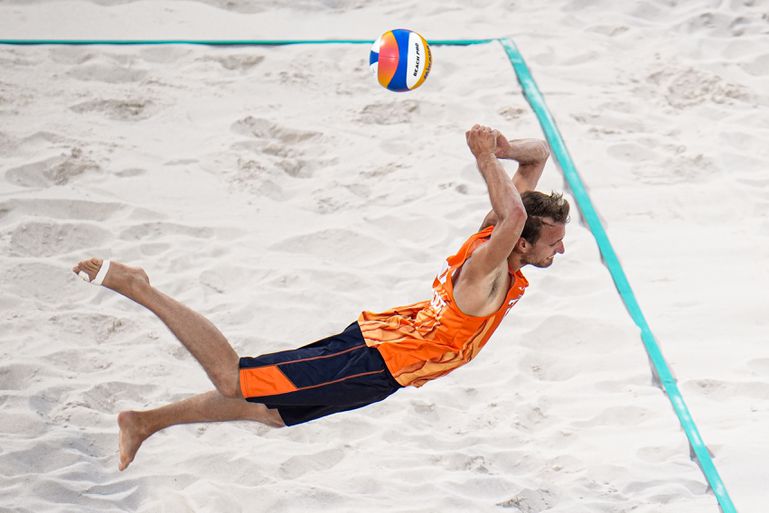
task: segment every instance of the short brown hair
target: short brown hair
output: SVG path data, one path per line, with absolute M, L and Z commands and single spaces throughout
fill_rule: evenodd
M 538 240 L 543 222 L 543 218 L 551 218 L 554 222 L 564 224 L 569 221 L 569 216 L 570 206 L 567 200 L 559 193 L 552 192 L 548 195 L 541 192 L 532 190 L 524 192 L 521 196 L 523 204 L 527 213 L 527 219 L 521 237 L 533 244 Z

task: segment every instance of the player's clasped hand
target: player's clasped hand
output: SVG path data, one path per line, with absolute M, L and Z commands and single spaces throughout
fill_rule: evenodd
M 497 147 L 497 140 L 499 132 L 489 127 L 476 124 L 471 129 L 466 132 L 466 138 L 468 146 L 473 155 L 477 158 L 489 154 L 495 154 Z

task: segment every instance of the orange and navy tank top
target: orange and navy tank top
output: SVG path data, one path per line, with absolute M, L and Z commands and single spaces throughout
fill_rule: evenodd
M 433 282 L 433 299 L 395 308 L 379 313 L 364 311 L 359 315 L 358 322 L 366 344 L 377 348 L 383 357 L 388 369 L 399 384 L 419 387 L 428 381 L 444 375 L 472 360 L 487 342 L 508 312 L 522 296 L 528 283 L 521 271 L 511 272 L 511 283 L 504 301 L 495 313 L 481 317 L 464 314 L 454 302 L 452 274 L 462 266 L 475 250 L 489 239 L 493 230 L 492 225 L 470 237 L 456 254 L 447 258 L 441 271 Z

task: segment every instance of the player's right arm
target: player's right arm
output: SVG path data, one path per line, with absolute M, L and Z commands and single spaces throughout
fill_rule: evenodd
M 501 136 L 498 132 L 487 127 L 475 125 L 466 135 L 468 146 L 475 157 L 478 168 L 486 183 L 493 211 L 496 216 L 495 228 L 488 242 L 477 250 L 463 267 L 462 273 L 464 282 L 483 284 L 494 282 L 499 270 L 506 262 L 521 234 L 527 217 L 519 192 L 497 158 L 497 139 Z

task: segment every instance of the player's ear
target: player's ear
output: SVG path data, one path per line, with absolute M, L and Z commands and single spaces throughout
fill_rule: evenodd
M 516 242 L 515 249 L 516 250 L 520 252 L 525 253 L 531 245 L 527 240 L 522 237 L 519 237 L 518 241 Z

